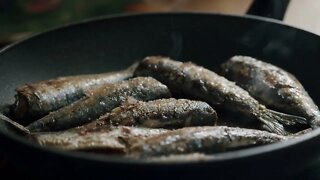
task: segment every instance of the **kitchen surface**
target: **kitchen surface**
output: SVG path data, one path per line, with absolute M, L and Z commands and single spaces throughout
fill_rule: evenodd
M 204 0 L 200 1 L 196 0 L 111 0 L 107 1 L 99 0 L 95 1 L 81 0 L 74 1 L 50 0 L 30 0 L 26 1 L 18 0 L 13 1 L 9 0 L 0 0 L 0 49 L 6 46 L 19 41 L 32 35 L 57 27 L 91 18 L 116 14 L 127 13 L 141 13 L 164 12 L 199 12 L 238 15 L 241 16 L 248 13 L 251 14 L 272 17 L 284 22 L 285 24 L 311 32 L 320 36 L 320 22 L 317 17 L 320 17 L 320 0 L 276 0 L 272 1 L 264 0 L 259 0 L 263 3 L 258 3 L 253 0 Z M 0 153 L 0 177 L 20 178 L 29 179 L 36 179 L 40 177 L 23 170 L 25 168 L 17 166 L 18 163 L 14 164 L 10 163 L 8 157 Z M 317 172 L 320 170 L 320 165 L 318 169 L 306 170 L 298 178 L 316 179 L 320 177 Z M 316 53 L 316 45 L 310 44 L 311 51 Z M 179 43 L 179 37 L 173 37 Z M 298 68 L 294 67 L 291 69 L 295 70 Z M 307 67 L 314 67 L 311 64 Z M 312 36 L 306 36 L 307 39 Z M 80 68 L 79 69 L 85 72 L 86 71 Z M 123 51 L 131 51 L 126 49 Z M 299 76 L 304 73 L 300 73 Z

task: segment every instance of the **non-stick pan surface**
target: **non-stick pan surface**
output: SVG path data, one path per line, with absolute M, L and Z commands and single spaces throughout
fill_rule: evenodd
M 320 37 L 315 35 L 280 23 L 269 19 L 254 17 L 242 17 L 210 14 L 176 13 L 170 14 L 152 14 L 121 16 L 96 19 L 52 30 L 30 38 L 3 49 L 0 54 L 0 105 L 12 104 L 14 100 L 14 88 L 20 85 L 54 77 L 77 74 L 96 73 L 117 70 L 128 66 L 134 61 L 139 60 L 148 55 L 158 55 L 169 56 L 174 59 L 186 61 L 193 61 L 214 70 L 224 61 L 234 55 L 249 55 L 280 66 L 296 75 L 308 91 L 316 103 L 320 105 L 320 81 L 318 77 L 320 60 Z M 95 155 L 73 152 L 65 152 L 41 148 L 26 141 L 22 138 L 14 135 L 2 122 L 0 132 L 0 151 L 17 167 L 42 176 L 72 176 L 91 177 L 95 176 L 114 177 L 154 178 L 181 177 L 197 178 L 204 177 L 233 177 L 252 176 L 261 177 L 279 175 L 293 175 L 317 166 L 320 155 L 320 130 L 315 131 L 300 138 L 286 142 L 250 149 L 214 155 L 211 160 L 195 162 L 148 163 L 138 160 L 129 160 L 117 157 Z

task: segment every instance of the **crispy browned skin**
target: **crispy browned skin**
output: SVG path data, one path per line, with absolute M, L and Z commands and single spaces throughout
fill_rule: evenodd
M 62 130 L 81 125 L 92 121 L 96 119 L 100 116 L 110 111 L 114 108 L 120 105 L 122 101 L 129 97 L 132 97 L 139 100 L 151 100 L 161 98 L 167 98 L 171 96 L 171 95 L 167 87 L 156 80 L 150 77 L 138 77 L 128 80 L 113 84 L 108 84 L 92 91 L 84 98 L 75 102 L 70 105 L 53 112 L 34 122 L 26 127 L 31 131 L 29 132 L 49 131 L 55 131 Z
M 32 84 L 27 84 L 16 89 L 16 100 L 13 111 L 14 118 L 25 124 L 28 118 L 28 121 L 36 119 L 48 114 L 48 113 L 68 105 L 85 96 L 85 91 L 97 88 L 109 83 L 113 83 L 125 80 L 131 77 L 136 66 L 136 63 L 129 68 L 125 70 L 106 73 L 101 74 L 81 75 L 75 76 L 61 77 Z
M 241 148 L 260 145 L 268 144 L 287 139 L 283 136 L 282 136 L 264 131 L 250 129 L 226 127 L 227 126 L 205 126 L 203 127 L 189 127 L 176 130 L 161 134 L 136 143 L 129 149 L 128 153 L 130 156 L 137 157 L 164 156 L 164 155 L 197 153 L 207 153 L 207 154 Z
M 137 101 L 133 99 L 129 99 L 123 103 L 118 107 L 112 110 L 107 118 L 114 125 L 137 126 L 153 128 L 178 128 L 190 126 L 195 126 L 214 125 L 217 119 L 217 114 L 207 103 L 199 101 L 193 101 L 185 99 L 177 99 L 172 98 L 168 99 L 162 99 L 145 102 Z
M 168 132 L 168 130 L 160 129 L 153 129 L 132 127 L 120 126 L 117 127 L 113 126 L 101 126 L 95 129 L 79 128 L 74 128 L 69 130 L 56 132 L 34 133 L 28 135 L 28 139 L 29 138 L 35 141 L 42 146 L 53 147 L 66 150 L 78 150 L 95 151 L 109 153 L 124 153 L 129 145 L 140 140 L 146 139 L 148 137 L 152 137 L 163 133 Z
M 293 75 L 282 69 L 271 64 L 263 62 L 247 56 L 234 56 L 222 65 L 222 69 L 225 76 L 231 80 L 236 82 L 237 84 L 245 89 L 262 103 L 275 109 L 283 112 L 304 117 L 306 118 L 311 126 L 316 127 L 320 127 L 320 113 L 317 106 L 310 97 L 301 84 Z
M 259 120 L 265 124 L 265 128 L 269 131 L 281 134 L 288 134 L 284 129 L 282 123 L 288 124 L 290 125 L 300 121 L 302 118 L 272 111 L 267 108 L 249 95 L 249 93 L 234 83 L 221 76 L 218 75 L 214 72 L 189 62 L 184 63 L 172 60 L 166 57 L 154 56 L 146 58 L 140 63 L 135 72 L 135 76 L 151 76 L 168 86 L 170 90 L 200 99 L 214 106 L 221 106 L 234 111 L 240 112 L 245 115 Z

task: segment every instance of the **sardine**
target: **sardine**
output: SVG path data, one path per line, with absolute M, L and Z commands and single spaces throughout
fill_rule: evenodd
M 178 154 L 201 153 L 211 154 L 212 153 L 220 152 L 254 146 L 268 144 L 278 142 L 286 139 L 285 136 L 275 134 L 264 131 L 250 129 L 226 127 L 226 126 L 207 126 L 202 127 L 189 127 L 171 131 L 157 136 L 151 137 L 133 144 L 128 151 L 128 155 L 134 157 L 147 157 L 169 155 Z
M 15 95 L 16 99 L 15 103 L 13 106 L 13 110 L 12 114 L 15 120 L 17 120 L 21 123 L 26 124 L 30 122 L 62 107 L 69 105 L 85 96 L 86 91 L 100 87 L 106 84 L 119 82 L 120 81 L 125 80 L 131 77 L 136 66 L 134 63 L 132 66 L 125 70 L 106 73 L 99 74 L 81 75 L 76 76 L 60 77 L 55 79 L 47 80 L 32 84 L 28 84 L 17 88 L 16 90 L 17 94 Z
M 148 77 L 138 77 L 128 80 L 113 84 L 108 84 L 92 91 L 83 98 L 75 102 L 70 105 L 53 112 L 34 122 L 27 126 L 30 132 L 49 131 L 55 131 L 62 130 L 81 125 L 92 121 L 96 119 L 100 116 L 110 111 L 121 104 L 122 101 L 129 97 L 132 97 L 139 100 L 152 100 L 160 98 L 167 98 L 171 96 L 171 95 L 167 87 L 156 80 L 152 78 Z
M 220 76 L 212 71 L 196 65 L 190 62 L 184 63 L 172 60 L 165 57 L 153 56 L 146 58 L 140 63 L 135 72 L 135 76 L 151 76 L 168 86 L 171 91 L 176 91 L 180 93 L 195 97 L 208 103 L 215 107 L 225 107 L 261 121 L 266 126 L 269 131 L 284 135 L 288 134 L 281 123 L 292 125 L 305 119 L 303 118 L 273 111 L 268 109 L 251 96 L 250 97 L 249 93 L 234 83 L 221 76 Z
M 320 126 L 320 112 L 317 106 L 294 75 L 274 65 L 245 56 L 234 56 L 222 65 L 223 74 L 229 79 L 236 82 L 240 86 L 249 92 L 254 97 L 264 104 L 277 110 L 282 112 L 304 117 L 308 120 L 300 123 L 307 123 L 315 128 Z
M 168 130 L 162 129 L 153 129 L 132 127 L 118 126 L 119 127 L 111 126 L 102 126 L 97 129 L 77 128 L 70 129 L 65 131 L 53 132 L 49 132 L 33 133 L 28 135 L 28 138 L 33 140 L 42 146 L 52 147 L 61 149 L 66 150 L 76 150 L 89 151 L 109 153 L 125 153 L 128 146 L 146 138 L 155 136 L 163 133 L 168 132 Z
M 215 125 L 217 119 L 217 115 L 215 111 L 207 103 L 199 101 L 193 101 L 185 99 L 176 99 L 172 98 L 168 99 L 162 99 L 145 102 L 135 100 L 130 98 L 120 106 L 112 110 L 107 118 L 113 126 L 114 125 L 137 126 L 153 128 L 179 128 L 183 127 L 194 126 Z

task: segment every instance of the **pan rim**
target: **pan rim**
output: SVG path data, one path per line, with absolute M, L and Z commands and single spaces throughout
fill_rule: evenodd
M 165 162 L 153 161 L 146 161 L 142 159 L 131 159 L 109 155 L 103 155 L 79 152 L 71 152 L 50 148 L 44 148 L 34 143 L 28 141 L 23 137 L 15 135 L 12 133 L 6 133 L 0 130 L 0 136 L 3 136 L 22 145 L 42 151 L 55 154 L 61 156 L 66 156 L 71 158 L 75 158 L 87 161 L 97 161 L 105 163 L 117 163 L 121 164 L 144 165 L 171 165 L 207 163 L 218 163 L 222 161 L 227 161 L 253 157 L 268 153 L 269 153 L 300 145 L 304 142 L 314 139 L 320 135 L 320 128 L 296 138 L 290 139 L 285 141 L 257 147 L 234 151 L 214 154 L 212 158 L 197 160 L 181 160 Z M 49 33 L 74 27 L 83 25 L 94 22 L 116 19 L 131 18 L 135 18 L 143 16 L 183 16 L 187 15 L 192 16 L 216 16 L 239 19 L 244 19 L 261 22 L 265 22 L 275 24 L 289 28 L 292 28 L 303 33 L 307 33 L 319 38 L 317 34 L 285 24 L 278 20 L 251 15 L 247 15 L 243 16 L 239 15 L 228 15 L 217 13 L 193 12 L 162 12 L 160 13 L 135 13 L 110 15 L 92 18 L 49 29 L 43 32 L 37 33 L 5 47 L 0 50 L 0 56 L 8 51 L 13 50 L 17 46 L 31 39 L 40 37 Z
M 306 30 L 290 25 L 286 24 L 279 20 L 270 18 L 247 14 L 243 15 L 224 14 L 220 13 L 197 12 L 186 12 L 180 11 L 182 12 L 164 12 L 142 13 L 129 13 L 115 14 L 89 18 L 82 20 L 73 22 L 59 26 L 47 29 L 47 30 L 40 32 L 35 33 L 24 38 L 16 42 L 10 44 L 0 49 L 0 56 L 3 52 L 4 53 L 14 47 L 31 39 L 39 37 L 55 31 L 73 27 L 78 26 L 89 23 L 102 21 L 107 20 L 115 19 L 130 18 L 134 18 L 142 16 L 173 16 L 171 15 L 180 16 L 188 15 L 199 16 L 217 16 L 231 18 L 243 19 L 252 20 L 271 23 L 275 24 L 289 28 L 292 28 L 301 32 L 310 34 L 319 37 L 319 35 L 315 33 Z

